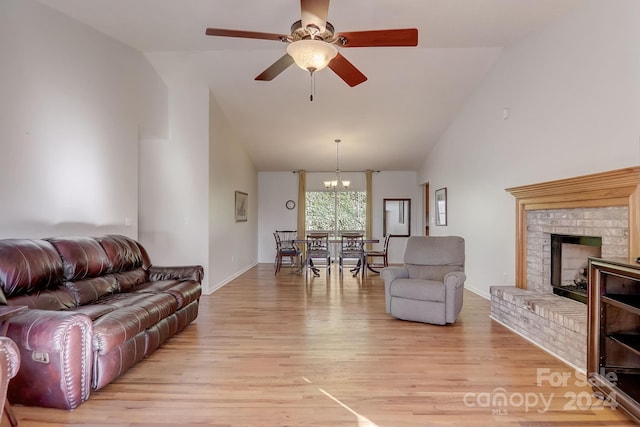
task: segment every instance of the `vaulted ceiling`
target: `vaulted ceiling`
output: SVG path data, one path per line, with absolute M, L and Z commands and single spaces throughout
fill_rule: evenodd
M 258 170 L 332 170 L 335 166 L 335 139 L 340 137 L 340 169 L 414 170 L 419 168 L 431 148 L 505 49 L 577 7 L 584 0 L 331 0 L 328 19 L 337 32 L 395 28 L 418 28 L 419 42 L 417 47 L 340 48 L 339 52 L 368 77 L 368 81 L 350 88 L 330 69 L 315 73 L 315 94 L 313 102 L 309 101 L 311 83 L 310 74 L 293 65 L 269 82 L 253 79 L 286 52 L 286 44 L 275 41 L 205 36 L 205 29 L 211 27 L 288 34 L 292 23 L 300 19 L 300 2 L 294 0 L 38 0 L 43 4 L 50 6 L 144 53 L 168 84 L 208 86 L 239 140 L 243 144 Z

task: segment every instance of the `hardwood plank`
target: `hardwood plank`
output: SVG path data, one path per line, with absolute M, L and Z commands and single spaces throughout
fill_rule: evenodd
M 478 426 L 488 425 L 627 426 L 636 425 L 620 410 L 609 410 L 593 397 L 589 386 L 578 381 L 572 368 L 489 319 L 489 301 L 466 291 L 463 310 L 456 325 L 436 326 L 395 320 L 384 312 L 384 286 L 378 275 L 370 275 L 365 279 L 336 274 L 308 280 L 285 267 L 274 277 L 272 265 L 261 264 L 212 294 L 201 298 L 200 314 L 196 321 L 110 385 L 92 394 L 90 400 L 73 411 L 13 406 L 21 426 L 176 426 L 197 425 L 226 426 L 429 426 L 437 425 Z M 508 398 L 505 406 L 499 401 L 500 393 Z M 552 383 L 565 375 L 565 384 Z M 536 374 L 545 368 L 546 377 Z

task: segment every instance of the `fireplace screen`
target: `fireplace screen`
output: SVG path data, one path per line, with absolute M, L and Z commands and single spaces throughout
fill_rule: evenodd
M 551 234 L 551 285 L 555 294 L 567 297 L 585 303 L 587 302 L 587 266 L 589 257 L 601 257 L 602 237 Z

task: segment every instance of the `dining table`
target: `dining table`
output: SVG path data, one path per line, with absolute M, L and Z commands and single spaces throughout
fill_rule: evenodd
M 350 270 L 354 277 L 357 277 L 361 271 L 363 279 L 364 278 L 367 265 L 366 261 L 363 256 L 363 259 L 359 259 L 355 267 Z M 298 271 L 301 273 L 306 266 L 308 261 L 310 263 L 310 267 L 317 278 L 319 275 L 319 270 L 313 266 L 312 261 L 306 259 L 302 262 Z M 306 246 L 311 240 L 309 239 L 292 239 L 290 243 L 299 244 L 303 244 Z M 368 244 L 379 243 L 381 240 L 373 238 L 369 239 L 366 238 L 362 240 L 363 245 Z M 338 244 L 342 243 L 342 239 L 334 239 L 328 239 L 328 244 Z

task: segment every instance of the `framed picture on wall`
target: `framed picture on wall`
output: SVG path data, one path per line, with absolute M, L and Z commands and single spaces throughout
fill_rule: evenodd
M 240 191 L 235 191 L 235 222 L 247 221 L 248 194 Z
M 447 225 L 447 191 L 446 187 L 435 191 L 436 223 L 437 226 L 443 226 Z

